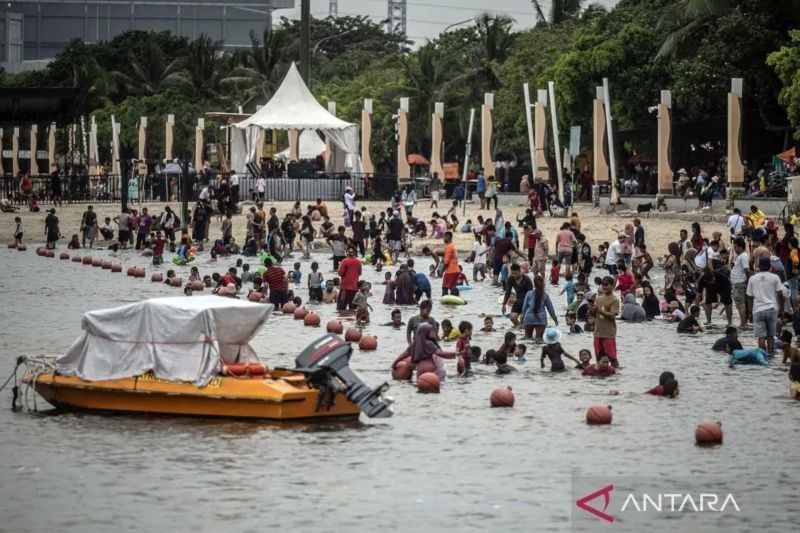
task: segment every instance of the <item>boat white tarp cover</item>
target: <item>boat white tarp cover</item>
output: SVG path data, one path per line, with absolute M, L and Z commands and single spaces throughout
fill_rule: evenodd
M 219 373 L 221 364 L 259 362 L 258 357 L 249 342 L 272 312 L 274 306 L 209 295 L 151 299 L 115 308 L 87 312 L 82 319 L 83 333 L 57 362 L 57 370 L 60 374 L 77 376 L 88 381 L 119 379 L 141 375 L 151 370 L 160 379 L 191 382 L 200 387 L 204 386 Z

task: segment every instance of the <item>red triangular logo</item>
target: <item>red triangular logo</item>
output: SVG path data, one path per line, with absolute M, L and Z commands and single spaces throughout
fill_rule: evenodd
M 610 503 L 610 494 L 614 487 L 612 483 L 579 499 L 576 503 L 578 507 L 608 522 L 614 522 L 614 517 L 604 512 L 608 507 Z M 602 511 L 587 504 L 589 502 L 597 498 L 602 495 L 604 499 L 604 503 Z

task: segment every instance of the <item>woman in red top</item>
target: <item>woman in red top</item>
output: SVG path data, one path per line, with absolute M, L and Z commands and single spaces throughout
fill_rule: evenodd
M 538 192 L 535 188 L 531 188 L 528 194 L 528 200 L 529 206 L 532 210 L 535 215 L 538 215 L 542 213 L 541 204 Z
M 691 226 L 692 231 L 692 235 L 690 239 L 691 245 L 699 252 L 703 250 L 704 244 L 704 240 L 699 223 L 693 222 Z

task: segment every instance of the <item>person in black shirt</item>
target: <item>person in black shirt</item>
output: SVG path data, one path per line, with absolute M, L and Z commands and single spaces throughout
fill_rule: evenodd
M 690 309 L 690 315 L 685 317 L 678 325 L 677 330 L 678 333 L 684 333 L 695 334 L 703 331 L 698 322 L 697 319 L 700 315 L 700 307 L 694 304 Z
M 352 234 L 352 244 L 357 247 L 358 251 L 362 257 L 365 255 L 365 246 L 364 241 L 366 234 L 366 222 L 362 220 L 362 215 L 360 211 L 354 211 L 354 219 L 351 224 Z
M 496 352 L 494 356 L 494 361 L 497 367 L 495 374 L 502 375 L 513 373 L 517 371 L 517 369 L 511 365 L 507 363 L 507 354 L 504 352 Z
M 395 210 L 393 213 L 392 217 L 388 222 L 388 238 L 394 263 L 398 262 L 397 261 L 404 235 L 404 225 L 399 215 L 399 211 Z
M 712 347 L 712 351 L 719 351 L 729 353 L 734 350 L 739 350 L 744 349 L 738 339 L 738 331 L 736 327 L 730 326 L 725 329 L 725 336 L 717 340 Z
M 506 306 L 513 288 L 515 293 L 516 299 L 512 307 L 510 318 L 515 327 L 519 324 L 519 316 L 521 312 L 525 296 L 529 291 L 533 290 L 533 284 L 530 278 L 526 275 L 522 274 L 520 266 L 516 263 L 511 265 L 510 270 L 510 275 L 507 282 L 502 307 L 502 314 L 506 315 Z

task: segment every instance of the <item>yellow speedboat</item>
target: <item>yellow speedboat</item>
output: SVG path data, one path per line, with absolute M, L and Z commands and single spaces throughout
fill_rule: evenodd
M 199 416 L 291 420 L 331 417 L 357 417 L 362 410 L 368 417 L 387 417 L 393 415 L 388 402 L 381 397 L 388 384 L 370 390 L 349 368 L 351 345 L 335 335 L 322 336 L 297 356 L 294 369 L 270 369 L 260 362 L 248 342 L 271 313 L 271 306 L 215 296 L 200 297 L 164 298 L 144 301 L 114 309 L 89 312 L 83 318 L 84 333 L 63 356 L 55 359 L 23 358 L 28 370 L 21 380 L 57 408 Z M 132 339 L 129 331 L 139 332 Z

